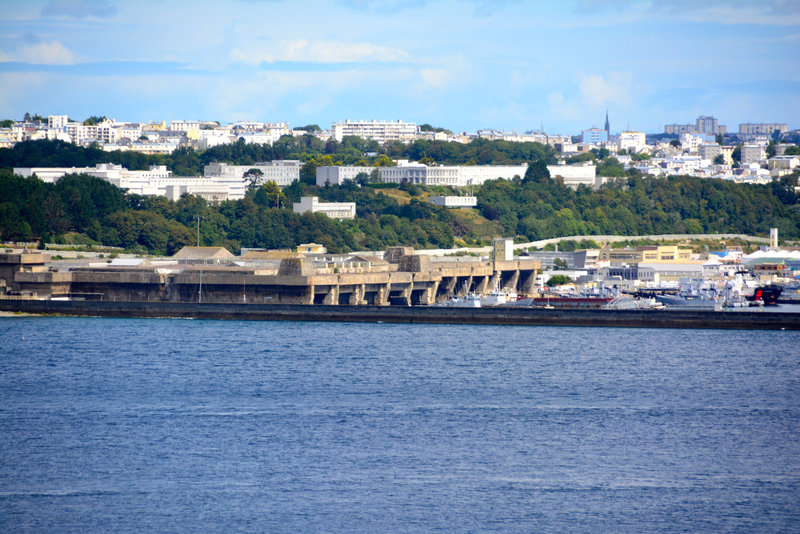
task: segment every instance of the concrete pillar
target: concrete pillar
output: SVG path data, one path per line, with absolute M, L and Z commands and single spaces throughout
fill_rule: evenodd
M 379 289 L 375 294 L 373 305 L 382 306 L 389 305 L 388 297 L 390 292 L 390 284 L 386 284 Z
M 481 276 L 477 282 L 476 288 L 474 292 L 479 295 L 484 295 L 487 291 L 489 283 L 489 276 Z
M 327 293 L 324 298 L 323 303 L 325 305 L 338 305 L 339 301 L 339 285 L 332 285 Z
M 313 305 L 314 301 L 314 297 L 315 285 L 310 285 L 306 287 L 303 295 L 301 297 L 301 304 Z
M 362 305 L 366 303 L 363 299 L 365 288 L 363 284 L 361 284 L 354 287 L 349 299 L 349 305 Z
M 502 275 L 500 271 L 494 271 L 493 275 L 490 278 L 488 282 L 488 289 L 492 290 L 501 285 L 502 281 Z
M 470 275 L 464 279 L 461 283 L 459 283 L 456 291 L 456 295 L 461 296 L 466 296 L 472 286 L 473 280 L 473 276 Z
M 526 272 L 522 274 L 522 281 L 518 292 L 525 294 L 532 294 L 534 289 L 537 274 L 536 270 L 526 271 Z
M 507 282 L 506 287 L 516 291 L 519 283 L 520 276 L 520 272 L 521 271 L 517 270 L 513 272 L 511 279 Z
M 420 304 L 425 305 L 430 305 L 434 304 L 436 300 L 436 296 L 439 284 L 439 282 L 435 281 L 430 284 L 425 291 L 421 296 L 421 300 Z
M 457 276 L 452 276 L 447 279 L 447 282 L 445 287 L 445 291 L 447 295 L 452 295 L 456 289 L 457 280 Z
M 402 304 L 409 306 L 411 305 L 411 298 L 413 287 L 413 281 L 408 283 L 404 289 L 401 296 L 402 300 Z

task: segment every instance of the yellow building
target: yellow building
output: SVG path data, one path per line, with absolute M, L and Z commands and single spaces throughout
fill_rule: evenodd
M 671 244 L 670 246 L 641 246 L 634 249 L 613 249 L 605 248 L 599 251 L 598 262 L 608 262 L 612 264 L 625 264 L 634 265 L 642 262 L 651 263 L 686 263 L 692 261 L 692 250 L 689 248 L 680 248 Z

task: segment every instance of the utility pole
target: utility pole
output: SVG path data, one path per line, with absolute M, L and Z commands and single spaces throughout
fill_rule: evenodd
M 201 216 L 197 215 L 197 247 L 201 246 L 200 245 L 200 224 Z

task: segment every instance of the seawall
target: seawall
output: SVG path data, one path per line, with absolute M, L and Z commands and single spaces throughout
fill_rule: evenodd
M 0 300 L 0 311 L 35 314 L 112 317 L 163 317 L 213 319 L 412 323 L 518 325 L 622 327 L 674 328 L 765 329 L 783 329 L 800 330 L 800 313 L 773 312 L 762 309 L 755 311 L 661 310 L 574 310 L 509 307 L 459 308 L 416 306 L 346 306 L 203 303 L 82 301 L 34 300 L 10 300 Z

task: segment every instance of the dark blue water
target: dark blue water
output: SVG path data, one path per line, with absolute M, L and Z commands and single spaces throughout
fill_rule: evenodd
M 637 532 L 658 531 L 759 532 L 800 531 L 800 333 L 625 329 L 52 318 L 1 318 L 0 327 L 0 532 L 205 532 L 209 531 L 330 532 Z

